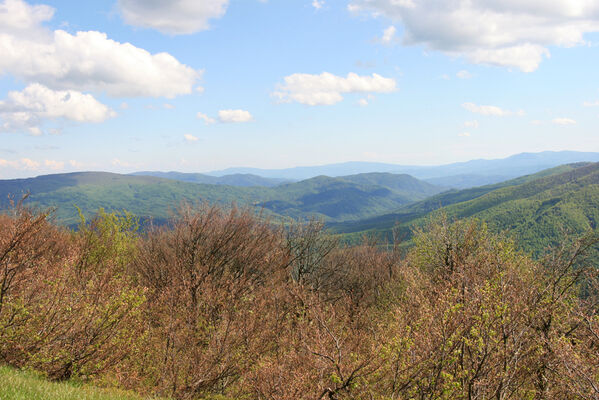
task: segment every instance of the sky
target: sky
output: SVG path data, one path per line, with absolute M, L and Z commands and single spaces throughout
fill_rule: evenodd
M 123 173 L 144 170 L 203 172 L 231 167 L 281 168 L 352 161 L 369 161 L 417 165 L 435 165 L 481 158 L 502 158 L 516 153 L 555 150 L 599 151 L 599 0 L 271 0 L 174 0 L 42 1 L 0 0 L 0 180 L 93 169 Z

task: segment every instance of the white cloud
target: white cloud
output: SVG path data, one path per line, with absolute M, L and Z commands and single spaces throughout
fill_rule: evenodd
M 119 0 L 118 4 L 124 19 L 128 24 L 140 27 L 151 28 L 167 34 L 189 34 L 205 30 L 210 28 L 209 20 L 222 17 L 226 12 L 229 0 L 171 0 L 165 1 L 155 0 L 151 1 L 145 0 Z
M 478 105 L 471 103 L 463 103 L 462 107 L 471 112 L 487 116 L 497 116 L 502 117 L 516 115 L 521 116 L 525 114 L 522 110 L 514 112 L 513 111 L 505 110 L 499 107 L 490 105 Z
M 69 160 L 69 165 L 74 168 L 81 168 L 85 165 L 84 164 L 76 160 Z
M 205 121 L 206 124 L 212 124 L 216 122 L 216 120 L 201 112 L 198 112 L 196 116 L 197 118 L 202 120 Z
M 97 101 L 93 96 L 72 90 L 62 91 L 55 91 L 39 84 L 31 84 L 21 91 L 12 91 L 8 93 L 6 100 L 0 101 L 0 131 L 11 132 L 18 132 L 27 131 L 31 134 L 36 135 L 42 134 L 41 125 L 47 120 L 64 119 L 72 121 L 88 123 L 98 123 L 115 116 L 115 112 L 105 105 Z
M 468 79 L 472 78 L 472 74 L 468 71 L 466 70 L 462 70 L 457 73 L 456 74 L 457 77 L 461 79 Z
M 111 161 L 111 164 L 116 167 L 123 167 L 128 168 L 134 166 L 134 165 L 128 162 L 120 160 L 121 159 L 115 158 Z
M 20 0 L 5 0 L 0 5 L 0 33 L 7 33 L 18 34 L 24 36 L 33 37 L 43 33 L 40 28 L 40 24 L 50 20 L 54 13 L 54 9 L 46 5 L 36 5 L 32 6 L 27 3 Z
M 312 6 L 317 10 L 322 8 L 324 4 L 324 0 L 313 0 L 312 2 Z
M 360 98 L 362 99 L 359 99 L 358 104 L 363 107 L 369 106 L 368 105 L 369 103 L 368 99 L 364 98 Z
M 479 124 L 477 120 L 472 120 L 474 121 L 468 121 L 464 122 L 464 127 L 468 128 L 472 128 L 475 129 L 479 127 Z
M 65 163 L 61 161 L 49 160 L 45 160 L 43 165 L 52 170 L 60 170 L 64 169 Z
M 583 106 L 588 107 L 595 107 L 599 106 L 599 101 L 589 102 L 590 101 L 585 101 L 583 104 Z
M 303 74 L 297 73 L 284 78 L 284 84 L 278 85 L 276 91 L 272 94 L 283 102 L 296 102 L 312 106 L 319 105 L 331 105 L 339 102 L 343 100 L 343 94 L 350 93 L 389 93 L 397 90 L 395 80 L 391 78 L 386 78 L 376 74 L 369 76 L 360 76 L 354 73 L 350 73 L 344 78 L 324 71 L 321 75 Z
M 190 142 L 194 142 L 199 140 L 199 138 L 190 134 L 184 134 L 184 138 L 188 141 Z
M 175 106 L 169 103 L 164 103 L 163 106 L 165 109 L 169 109 L 170 110 L 175 109 Z
M 556 125 L 563 125 L 561 126 L 574 125 L 578 123 L 574 120 L 570 118 L 556 118 L 552 120 L 552 123 Z
M 238 123 L 249 122 L 253 120 L 253 118 L 250 112 L 243 110 L 219 110 L 218 115 L 219 121 L 223 123 Z
M 383 35 L 381 39 L 381 42 L 385 44 L 390 44 L 394 39 L 397 31 L 395 27 L 395 26 L 392 25 L 390 26 L 384 30 Z
M 23 158 L 16 160 L 10 160 L 0 159 L 0 167 L 6 168 L 10 168 L 18 170 L 36 170 L 40 168 L 40 163 L 32 160 L 28 158 Z
M 0 5 L 0 32 L 0 74 L 7 73 L 29 82 L 40 83 L 53 89 L 70 89 L 80 91 L 95 91 L 104 92 L 115 97 L 136 97 L 140 96 L 167 97 L 191 93 L 202 72 L 180 63 L 168 53 L 152 54 L 129 43 L 120 43 L 108 38 L 106 34 L 94 31 L 78 32 L 74 35 L 62 30 L 50 32 L 41 26 L 41 22 L 51 19 L 53 9 L 41 6 L 30 6 L 21 0 L 4 0 Z M 20 28 L 13 18 L 17 18 L 26 29 Z M 7 24 L 4 20 L 13 21 Z M 30 32 L 37 32 L 33 36 Z
M 125 102 L 122 102 L 119 107 L 120 107 L 120 109 L 124 110 L 129 108 L 129 104 Z
M 527 73 L 536 70 L 544 58 L 550 56 L 548 46 L 557 46 L 566 47 L 584 44 L 584 34 L 599 31 L 599 2 L 595 0 L 474 0 L 470 1 L 422 0 L 350 0 L 349 10 L 355 12 L 365 12 L 375 16 L 382 15 L 396 21 L 401 21 L 405 28 L 404 43 L 410 45 L 422 45 L 429 49 L 441 51 L 451 56 L 463 56 L 471 62 L 507 67 L 515 67 Z
M 468 132 L 461 132 L 463 133 L 459 133 L 458 136 L 461 137 L 469 137 L 472 135 Z

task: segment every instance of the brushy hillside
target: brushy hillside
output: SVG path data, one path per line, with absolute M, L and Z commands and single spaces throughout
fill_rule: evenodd
M 599 236 L 589 234 L 537 262 L 518 250 L 513 242 L 491 232 L 477 220 L 451 221 L 441 218 L 416 232 L 413 247 L 406 253 L 368 243 L 342 247 L 315 222 L 276 227 L 254 216 L 253 212 L 204 207 L 198 209 L 186 208 L 169 226 L 151 227 L 141 235 L 131 217 L 103 213 L 76 232 L 52 225 L 46 216 L 20 207 L 0 216 L 0 364 L 21 370 L 36 370 L 55 382 L 77 381 L 184 400 L 210 400 L 525 399 L 595 400 L 599 394 L 596 384 L 599 373 L 599 319 L 596 311 L 599 298 L 598 261 L 587 252 L 599 243 Z M 39 381 L 0 369 L 0 399 L 5 400 L 10 392 L 53 400 L 53 393 L 85 399 L 89 389 Z M 110 400 L 114 392 L 91 391 L 90 399 Z
M 56 217 L 59 222 L 69 225 L 76 224 L 79 220 L 77 206 L 89 217 L 101 208 L 108 210 L 126 210 L 143 219 L 152 218 L 159 222 L 165 220 L 173 210 L 183 202 L 196 203 L 203 202 L 228 206 L 232 204 L 256 206 L 257 212 L 264 208 L 265 214 L 306 218 L 316 217 L 329 221 L 355 220 L 383 213 L 438 192 L 442 189 L 406 175 L 370 174 L 338 178 L 321 177 L 271 188 L 261 187 L 240 187 L 221 185 L 198 184 L 156 177 L 126 175 L 98 172 L 84 172 L 80 173 L 49 175 L 28 179 L 8 180 L 0 181 L 0 207 L 8 207 L 8 197 L 10 193 L 17 199 L 25 192 L 31 193 L 29 201 L 42 207 L 56 207 Z
M 101 389 L 86 385 L 77 385 L 70 382 L 57 383 L 48 381 L 38 374 L 30 372 L 20 371 L 5 367 L 0 366 L 0 399 L 3 400 L 143 400 L 158 399 L 154 397 L 142 397 L 129 392 L 112 389 Z
M 486 222 L 493 231 L 507 231 L 518 240 L 519 245 L 526 249 L 540 254 L 545 247 L 559 243 L 566 234 L 580 234 L 595 228 L 599 217 L 599 163 L 591 163 L 566 165 L 498 184 L 458 191 L 447 192 L 413 204 L 392 213 L 353 223 L 337 224 L 332 227 L 339 233 L 353 233 L 348 237 L 353 239 L 365 233 L 390 239 L 392 228 L 402 239 L 410 239 L 412 227 L 424 224 L 431 212 L 443 213 L 452 218 L 463 218 L 476 217 Z

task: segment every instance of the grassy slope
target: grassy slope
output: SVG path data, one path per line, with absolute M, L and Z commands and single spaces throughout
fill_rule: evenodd
M 362 176 L 348 177 L 348 179 L 321 177 L 271 188 L 261 187 L 239 187 L 190 183 L 156 177 L 124 175 L 96 172 L 40 176 L 33 179 L 0 181 L 0 199 L 6 199 L 9 193 L 16 195 L 27 191 L 31 193 L 31 201 L 42 207 L 57 207 L 56 217 L 59 222 L 71 225 L 78 222 L 76 206 L 89 215 L 101 207 L 107 210 L 127 210 L 142 218 L 152 217 L 158 220 L 168 217 L 170 211 L 184 201 L 195 203 L 203 201 L 228 205 L 234 202 L 240 205 L 255 205 L 265 208 L 268 213 L 304 218 L 314 216 L 330 221 L 353 220 L 383 213 L 415 200 L 421 199 L 441 189 L 408 176 L 384 174 L 366 174 Z M 6 200 L 0 206 L 6 206 Z
M 354 224 L 339 224 L 334 227 L 338 232 L 354 232 L 346 237 L 351 240 L 365 233 L 389 237 L 391 228 L 397 223 L 403 237 L 409 238 L 411 228 L 423 223 L 431 211 L 438 209 L 453 218 L 476 217 L 486 221 L 492 230 L 499 231 L 506 230 L 518 239 L 518 243 L 526 249 L 538 252 L 547 246 L 559 242 L 564 232 L 581 233 L 594 228 L 599 220 L 599 164 L 578 164 L 561 167 L 501 184 L 455 192 L 450 192 L 422 202 L 416 203 L 397 213 L 389 214 Z M 449 204 L 441 208 L 441 204 Z M 439 201 L 436 208 L 435 200 Z
M 0 367 L 0 399 L 3 400 L 142 400 L 143 398 L 130 393 L 116 390 L 101 389 L 83 385 L 76 385 L 72 383 L 57 383 L 49 382 L 38 376 L 32 373 L 13 370 L 5 367 Z

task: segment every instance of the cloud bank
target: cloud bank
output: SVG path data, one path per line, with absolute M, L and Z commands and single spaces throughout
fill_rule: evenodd
M 402 23 L 405 30 L 404 43 L 408 45 L 422 45 L 429 49 L 441 51 L 451 56 L 464 57 L 473 63 L 517 68 L 525 72 L 532 72 L 538 68 L 543 59 L 550 56 L 549 46 L 569 47 L 584 44 L 584 34 L 599 31 L 599 2 L 592 0 L 463 0 L 448 1 L 444 0 L 352 0 L 348 7 L 350 11 L 357 13 L 365 13 L 375 16 L 383 16 Z

